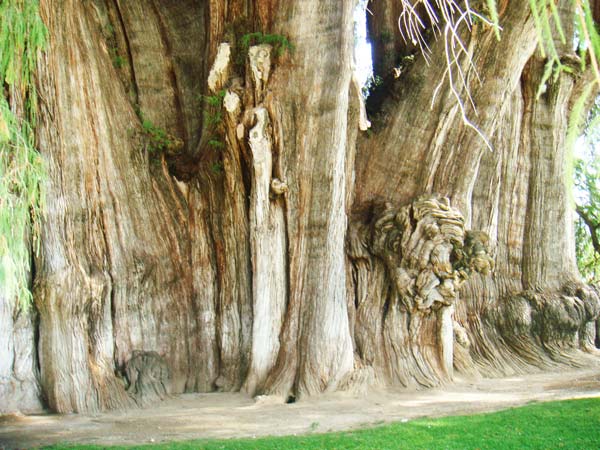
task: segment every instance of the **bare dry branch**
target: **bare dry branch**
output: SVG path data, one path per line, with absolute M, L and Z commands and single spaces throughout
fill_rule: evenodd
M 472 52 L 467 48 L 460 35 L 460 28 L 464 26 L 470 31 L 472 24 L 473 17 L 492 27 L 499 26 L 472 9 L 468 0 L 464 4 L 463 8 L 454 0 L 401 0 L 403 8 L 398 21 L 401 36 L 406 42 L 410 42 L 419 47 L 428 64 L 430 60 L 430 50 L 424 35 L 428 21 L 434 34 L 443 36 L 444 42 L 446 69 L 443 76 L 435 90 L 432 99 L 432 106 L 442 85 L 448 80 L 450 89 L 458 104 L 464 124 L 475 131 L 482 139 L 488 149 L 493 150 L 488 139 L 468 117 L 464 97 L 471 106 L 475 115 L 477 115 L 476 107 L 470 92 L 469 82 L 463 64 L 467 66 L 468 70 L 480 81 L 478 74 L 472 59 Z M 417 12 L 421 9 L 425 11 L 426 21 L 421 18 Z

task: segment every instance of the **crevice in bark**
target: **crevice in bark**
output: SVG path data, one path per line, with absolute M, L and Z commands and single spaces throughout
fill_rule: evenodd
M 127 29 L 124 22 L 119 3 L 119 0 L 112 0 L 117 16 L 121 33 L 125 42 L 125 46 L 127 54 L 128 62 L 129 67 L 131 71 L 131 85 L 133 89 L 134 94 L 134 98 L 132 100 L 133 105 L 139 105 L 139 90 L 135 72 L 135 68 L 134 61 L 132 54 L 130 41 L 128 36 Z
M 39 380 L 41 369 L 40 355 L 39 351 L 40 345 L 40 332 L 39 328 L 40 324 L 40 316 L 36 309 L 36 313 L 34 314 L 33 329 L 33 334 L 34 338 L 33 340 L 34 344 L 32 349 L 35 356 L 35 375 L 36 381 Z M 44 395 L 42 390 L 40 398 L 42 405 L 47 406 L 47 400 Z
M 215 225 L 214 219 L 217 215 L 216 211 L 212 211 L 211 207 L 215 204 L 209 197 L 207 200 L 211 211 L 209 224 L 211 244 L 215 260 L 215 273 L 217 298 L 215 303 L 216 331 L 215 341 L 218 359 L 218 369 L 217 373 L 219 376 L 213 382 L 214 387 L 217 391 L 221 389 L 221 384 L 220 375 L 223 364 L 221 358 L 223 351 L 222 337 L 223 333 L 221 321 L 219 319 L 223 314 L 221 301 L 218 298 L 218 293 L 222 292 L 225 287 L 223 284 L 224 273 L 224 265 L 222 247 L 218 238 L 220 227 Z M 211 184 L 210 177 L 212 176 L 205 172 L 207 182 Z
M 109 307 L 110 311 L 110 317 L 111 325 L 116 323 L 116 316 L 115 293 L 113 287 L 115 284 L 111 271 L 112 265 L 110 252 L 106 252 L 107 266 L 105 272 L 108 277 L 109 283 L 109 288 L 108 300 L 110 303 Z M 122 373 L 123 367 L 120 367 L 116 355 L 118 355 L 117 340 L 117 336 L 114 324 L 112 327 L 113 351 L 113 359 L 115 376 L 118 373 Z M 105 213 L 102 207 L 100 207 L 99 214 L 101 218 L 101 222 L 100 229 L 104 243 L 106 249 L 110 248 L 106 233 Z M 99 177 L 98 172 L 96 177 Z
M 177 77 L 172 63 L 173 55 L 169 37 L 165 25 L 164 20 L 158 7 L 155 0 L 151 0 L 152 9 L 157 20 L 160 37 L 163 46 L 165 50 L 164 57 L 169 63 L 168 68 L 168 77 L 172 90 L 177 94 L 173 96 L 174 104 L 174 109 L 176 117 L 177 134 L 183 139 L 185 144 L 188 146 L 190 145 L 190 140 L 183 125 L 184 121 L 183 109 L 181 103 L 179 92 L 181 92 L 178 83 Z M 189 149 L 185 152 L 188 153 Z

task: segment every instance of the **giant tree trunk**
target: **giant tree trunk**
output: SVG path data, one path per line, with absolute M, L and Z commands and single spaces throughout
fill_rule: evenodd
M 359 132 L 360 90 L 352 80 L 353 2 L 241 1 L 96 0 L 91 2 L 41 0 L 42 12 L 51 39 L 38 71 L 41 95 L 39 149 L 49 163 L 47 210 L 33 283 L 36 313 L 20 314 L 14 301 L 0 296 L 2 331 L 10 345 L 2 347 L 1 410 L 38 408 L 42 398 L 54 412 L 83 412 L 145 404 L 170 393 L 223 390 L 276 395 L 283 400 L 372 384 L 432 386 L 452 379 L 454 370 L 486 376 L 589 362 L 600 305 L 595 291 L 580 284 L 574 262 L 570 215 L 564 182 L 566 121 L 577 80 L 565 74 L 535 101 L 544 63 L 535 53 L 537 33 L 526 5 L 501 1 L 502 40 L 480 25 L 464 35 L 476 66 L 463 68 L 471 80 L 476 68 L 482 81 L 471 85 L 477 111 L 467 111 L 495 147 L 492 153 L 461 118 L 457 102 L 444 84 L 430 107 L 445 65 L 428 65 L 419 55 L 397 80 L 390 77 L 373 97 L 373 133 Z M 385 45 L 376 45 L 374 66 L 385 76 L 395 63 L 388 50 L 407 52 L 398 32 L 388 33 L 399 11 L 392 0 L 376 2 L 370 33 L 375 40 L 386 32 Z M 288 38 L 294 49 L 268 44 L 244 47 L 242 36 L 258 31 Z M 165 129 L 167 144 L 157 153 L 156 129 Z M 441 62 L 443 45 L 433 43 L 431 59 Z M 24 399 L 15 404 L 3 401 L 16 393 Z
M 455 328 L 454 367 L 465 373 L 503 374 L 554 366 L 556 362 L 582 364 L 589 359 L 578 350 L 593 350 L 593 323 L 597 319 L 599 302 L 596 293 L 579 282 L 574 259 L 572 221 L 566 193 L 565 132 L 576 79 L 566 75 L 548 85 L 544 96 L 535 100 L 544 69 L 544 61 L 534 54 L 536 43 L 533 19 L 528 9 L 515 2 L 501 2 L 503 32 L 501 42 L 495 42 L 491 30 L 478 27 L 465 39 L 482 82 L 471 84 L 477 112 L 466 105 L 467 111 L 484 135 L 493 137 L 493 151 L 488 150 L 479 136 L 462 122 L 456 98 L 449 92 L 439 94 L 431 110 L 415 110 L 415 105 L 430 103 L 445 66 L 439 65 L 426 68 L 424 60 L 416 61 L 390 90 L 390 97 L 383 100 L 379 133 L 359 144 L 356 167 L 355 216 L 358 223 L 371 221 L 373 201 L 385 200 L 403 204 L 422 194 L 435 193 L 448 196 L 463 214 L 470 228 L 482 230 L 490 237 L 491 252 L 496 254 L 494 274 L 474 274 L 462 288 L 455 305 L 455 324 L 438 323 L 438 329 Z M 358 293 L 377 282 L 382 277 L 359 260 L 356 264 Z M 385 28 L 394 5 L 377 2 L 382 9 L 370 26 L 375 37 Z M 425 348 L 432 334 L 415 331 L 408 338 L 418 341 L 417 348 Z M 442 353 L 425 359 L 431 369 L 445 366 Z M 413 371 L 417 383 L 429 385 L 439 382 L 440 376 L 422 378 L 420 371 Z M 386 348 L 385 323 L 383 335 L 375 348 Z M 395 260 L 398 267 L 406 267 L 406 255 Z M 464 65 L 466 79 L 474 79 L 472 69 Z M 399 311 L 410 324 L 415 314 Z M 390 372 L 390 358 L 380 358 Z M 568 2 L 564 2 L 564 17 L 569 17 Z M 419 271 L 410 273 L 418 286 Z M 398 47 L 397 41 L 386 41 L 386 46 Z M 573 57 L 565 44 L 564 57 Z M 375 51 L 386 52 L 386 47 L 379 45 Z M 376 317 L 382 315 L 380 310 L 369 314 Z M 398 292 L 391 292 L 388 301 Z

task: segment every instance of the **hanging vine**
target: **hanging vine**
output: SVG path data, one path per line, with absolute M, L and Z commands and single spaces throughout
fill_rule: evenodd
M 39 4 L 37 0 L 0 0 L 0 79 L 3 85 L 3 90 L 0 96 L 0 284 L 2 293 L 8 297 L 17 296 L 24 307 L 30 304 L 31 298 L 28 280 L 30 269 L 31 249 L 38 247 L 39 223 L 44 207 L 44 196 L 42 190 L 42 182 L 46 175 L 43 160 L 35 148 L 34 128 L 36 124 L 37 96 L 34 77 L 38 56 L 47 39 L 47 30 L 39 15 Z

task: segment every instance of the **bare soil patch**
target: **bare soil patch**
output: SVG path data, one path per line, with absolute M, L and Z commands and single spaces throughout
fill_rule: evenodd
M 453 384 L 434 389 L 422 390 L 391 389 L 373 390 L 366 394 L 335 393 L 291 404 L 282 404 L 265 401 L 258 401 L 238 393 L 182 394 L 149 408 L 81 415 L 13 415 L 0 417 L 0 448 L 26 448 L 59 443 L 110 445 L 155 443 L 205 438 L 255 437 L 269 435 L 286 435 L 344 430 L 381 424 L 386 422 L 411 420 L 420 417 L 434 417 L 488 412 L 536 401 L 545 401 L 587 397 L 600 397 L 600 368 L 518 376 L 498 379 L 458 380 Z

